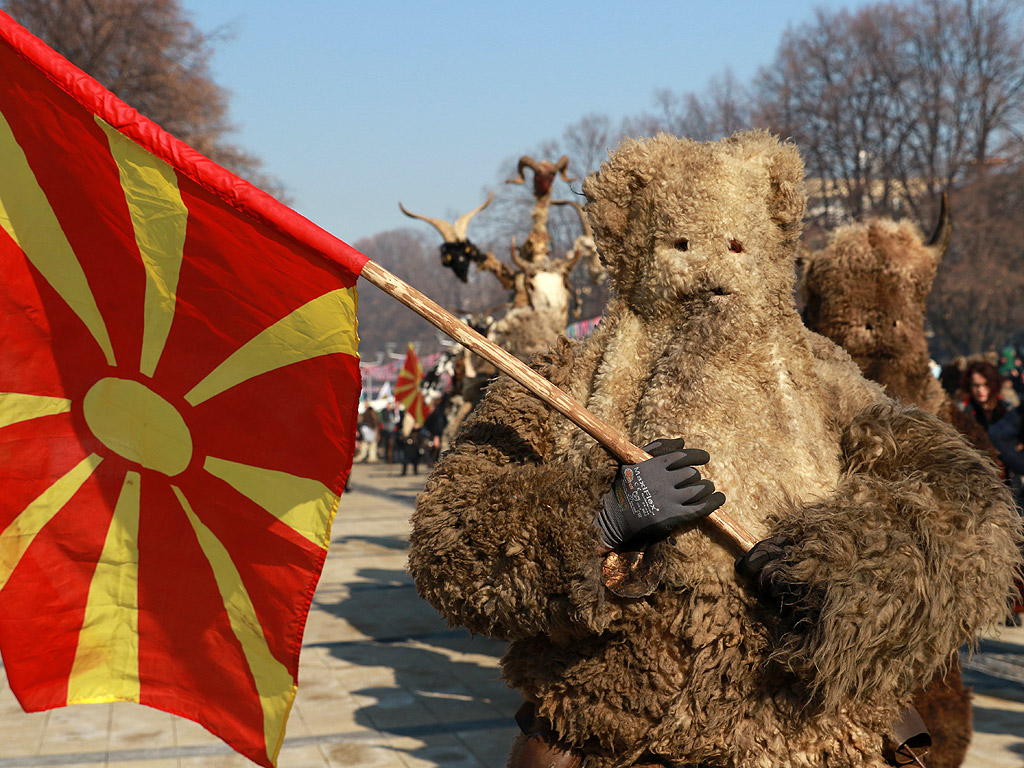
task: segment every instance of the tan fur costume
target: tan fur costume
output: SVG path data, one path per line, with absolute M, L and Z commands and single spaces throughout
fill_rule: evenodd
M 620 599 L 604 587 L 594 519 L 618 465 L 605 450 L 508 379 L 498 379 L 433 473 L 415 511 L 410 563 L 420 593 L 453 623 L 512 642 L 503 661 L 504 674 L 568 742 L 586 749 L 588 768 L 629 765 L 646 754 L 717 766 L 881 766 L 881 737 L 919 681 L 929 677 L 979 629 L 1003 618 L 1017 560 L 1018 518 L 994 469 L 953 430 L 925 412 L 900 407 L 862 377 L 846 352 L 805 328 L 793 305 L 794 256 L 804 205 L 802 165 L 796 149 L 760 132 L 705 145 L 666 136 L 624 143 L 584 186 L 597 239 L 616 292 L 595 334 L 583 344 L 563 343 L 538 363 L 540 371 L 637 444 L 675 435 L 711 454 L 705 473 L 728 498 L 725 509 L 758 537 L 787 533 L 796 543 L 783 571 L 821 608 L 816 620 L 793 627 L 760 604 L 734 573 L 734 552 L 691 525 L 646 553 L 668 563 L 659 587 L 646 598 Z

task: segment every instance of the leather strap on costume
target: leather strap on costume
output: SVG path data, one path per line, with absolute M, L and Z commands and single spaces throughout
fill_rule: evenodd
M 516 740 L 512 748 L 507 768 L 580 768 L 585 755 L 580 751 L 561 741 L 554 732 L 547 719 L 536 716 L 536 706 L 531 702 L 525 702 L 515 714 L 515 720 L 522 733 Z M 925 767 L 923 760 L 932 745 L 932 739 L 918 711 L 908 704 L 892 728 L 896 748 L 885 750 L 884 757 L 889 764 L 896 767 L 911 766 Z M 677 766 L 663 758 L 647 755 L 635 764 L 633 768 L 689 768 L 682 766 Z
M 522 732 L 513 745 L 507 768 L 579 768 L 584 760 L 582 752 L 562 742 L 554 733 L 549 723 L 545 718 L 537 717 L 534 704 L 526 701 L 514 716 Z
M 885 757 L 891 766 L 925 766 L 924 759 L 932 745 L 932 740 L 929 732 L 923 720 L 917 710 L 912 706 L 908 705 L 901 713 L 900 717 L 893 726 L 893 732 L 895 747 L 891 753 L 886 751 Z
M 522 733 L 513 744 L 507 768 L 579 768 L 585 756 L 583 752 L 562 742 L 553 731 L 548 719 L 536 716 L 536 707 L 532 702 L 525 702 L 516 713 L 515 720 Z M 631 768 L 701 768 L 701 766 L 681 765 L 660 757 L 648 754 L 632 764 Z

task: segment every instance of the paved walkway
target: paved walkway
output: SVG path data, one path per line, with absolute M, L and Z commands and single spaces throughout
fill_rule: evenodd
M 514 730 L 511 718 L 521 699 L 497 678 L 502 644 L 450 628 L 419 598 L 405 569 L 409 515 L 424 476 L 399 477 L 394 465 L 357 465 L 334 526 L 333 542 L 309 618 L 300 667 L 300 685 L 278 764 L 282 768 L 502 768 Z M 252 763 L 236 754 L 193 722 L 133 704 L 75 706 L 38 714 L 23 714 L 3 680 L 0 684 L 0 768 L 44 766 L 90 768 L 251 768 Z M 985 641 L 965 674 L 974 689 L 975 735 L 965 768 L 1024 768 L 1024 629 L 1013 628 Z

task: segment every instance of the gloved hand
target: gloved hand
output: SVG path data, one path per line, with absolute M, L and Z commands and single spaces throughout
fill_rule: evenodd
M 784 580 L 779 571 L 781 561 L 793 541 L 785 536 L 774 536 L 758 542 L 744 555 L 736 561 L 736 571 L 748 578 L 754 591 L 763 602 L 778 609 L 782 615 L 790 615 L 797 604 L 805 601 L 803 591 L 798 587 Z
M 702 478 L 696 466 L 706 464 L 710 458 L 707 452 L 699 449 L 684 449 L 683 439 L 659 439 L 643 447 L 653 457 L 638 464 L 620 466 L 611 490 L 606 495 L 597 522 L 605 545 L 614 549 L 626 544 L 636 547 L 667 536 L 671 531 L 681 525 L 709 514 L 725 502 L 724 494 L 715 491 L 711 481 Z

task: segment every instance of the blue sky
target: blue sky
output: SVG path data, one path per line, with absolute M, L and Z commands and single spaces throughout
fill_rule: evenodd
M 203 32 L 226 26 L 234 37 L 218 43 L 212 64 L 214 80 L 231 92 L 231 121 L 240 128 L 233 140 L 263 160 L 267 171 L 284 181 L 296 210 L 349 243 L 378 232 L 415 224 L 399 213 L 398 200 L 414 211 L 451 218 L 476 206 L 494 183 L 502 160 L 531 151 L 589 113 L 605 113 L 615 121 L 652 109 L 655 89 L 702 92 L 711 78 L 730 68 L 742 83 L 773 58 L 785 28 L 813 19 L 814 8 L 834 9 L 862 4 L 861 0 L 735 0 L 723 3 L 654 0 L 484 3 L 295 0 L 288 4 L 263 0 L 184 0 L 183 6 Z

